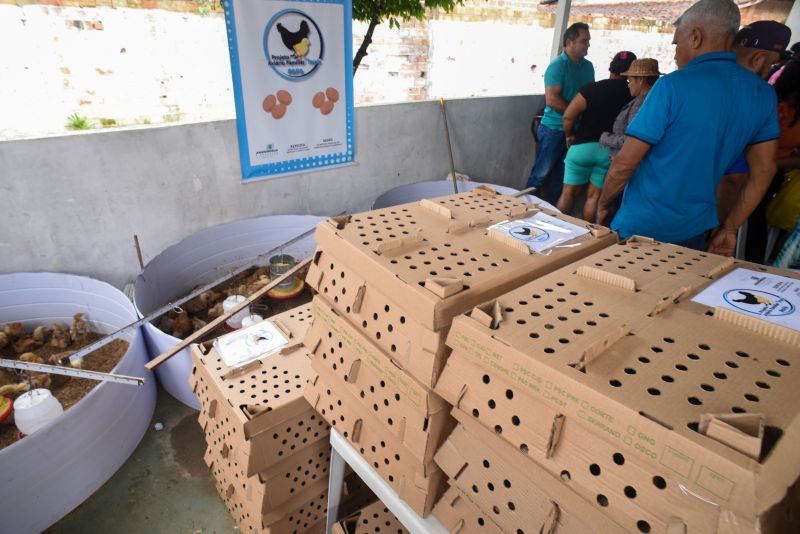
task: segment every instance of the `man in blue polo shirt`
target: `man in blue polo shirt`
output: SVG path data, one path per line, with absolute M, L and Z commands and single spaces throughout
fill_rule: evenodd
M 755 74 L 737 64 L 735 54 L 727 52 L 740 24 L 739 10 L 731 0 L 701 0 L 689 7 L 676 22 L 674 41 L 676 48 L 675 58 L 679 69 L 657 81 L 626 133 L 626 142 L 609 169 L 598 211 L 603 220 L 607 217 L 610 203 L 625 188 L 622 206 L 610 225 L 624 238 L 637 234 L 697 249 L 728 255 L 733 253 L 738 228 L 760 201 L 775 171 L 775 157 L 779 133 L 774 90 Z M 751 170 L 751 179 L 745 184 L 735 205 L 722 225 L 717 219 L 716 190 L 724 172 L 744 150 Z M 706 240 L 707 231 L 717 228 L 709 244 Z
M 534 187 L 538 190 L 546 188 L 545 200 L 553 204 L 558 201 L 563 187 L 564 159 L 567 149 L 562 123 L 563 113 L 569 103 L 583 85 L 594 81 L 594 69 L 592 63 L 585 59 L 588 52 L 590 37 L 588 24 L 583 23 L 574 23 L 565 32 L 563 41 L 564 51 L 549 64 L 544 76 L 546 105 L 543 118 L 537 132 L 540 149 L 528 180 L 526 187 Z

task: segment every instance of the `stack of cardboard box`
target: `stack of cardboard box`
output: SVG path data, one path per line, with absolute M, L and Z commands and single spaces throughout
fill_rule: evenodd
M 452 318 L 477 304 L 617 242 L 614 234 L 569 217 L 545 213 L 525 201 L 497 194 L 486 187 L 469 192 L 320 222 L 315 236 L 318 248 L 305 281 L 318 292 L 313 303 L 314 322 L 303 343 L 314 356 L 312 366 L 315 374 L 305 396 L 328 423 L 333 425 L 419 515 L 427 516 L 444 487 L 445 476 L 432 459 L 454 424 L 447 403 L 431 391 L 446 360 L 447 349 L 444 343 Z M 528 241 L 539 247 L 552 243 L 543 254 L 533 253 Z M 509 228 L 519 233 L 512 237 Z
M 637 237 L 606 249 L 483 304 L 454 320 L 446 343 L 453 349 L 435 390 L 454 406 L 453 414 L 460 423 L 436 455 L 436 461 L 450 477 L 451 491 L 436 510 L 443 522 L 453 524 L 455 506 L 478 508 L 464 532 L 483 532 L 487 521 L 504 532 L 551 532 L 560 525 L 564 532 L 800 532 L 797 479 L 800 475 L 800 409 L 794 400 L 800 381 L 800 336 L 796 305 L 800 304 L 800 276 Z
M 237 366 L 227 366 L 213 345 L 200 345 L 193 348 L 194 367 L 190 382 L 202 405 L 199 421 L 204 430 L 207 444 L 205 459 L 213 474 L 218 491 L 241 531 L 249 532 L 303 533 L 323 530 L 327 500 L 327 474 L 330 461 L 329 427 L 304 399 L 301 393 L 311 374 L 310 357 L 301 342 L 311 322 L 310 304 L 274 316 L 268 320 L 289 340 L 279 351 Z

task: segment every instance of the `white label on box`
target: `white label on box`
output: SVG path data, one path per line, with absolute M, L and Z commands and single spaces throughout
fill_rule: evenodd
M 747 314 L 781 326 L 800 331 L 800 281 L 788 277 L 741 268 L 737 268 L 711 285 L 694 297 L 693 301 L 712 307 L 720 307 Z
M 214 346 L 224 363 L 230 367 L 238 366 L 254 359 L 270 355 L 288 344 L 286 337 L 270 321 L 263 321 L 253 325 L 222 336 L 214 341 Z
M 499 231 L 523 243 L 533 252 L 541 253 L 560 244 L 589 233 L 587 228 L 575 225 L 544 213 L 538 213 L 531 217 L 517 220 L 500 222 L 489 227 L 489 231 Z

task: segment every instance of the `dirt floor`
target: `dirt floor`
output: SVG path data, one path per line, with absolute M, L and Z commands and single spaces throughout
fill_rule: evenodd
M 52 393 L 61 403 L 65 410 L 74 405 L 99 383 L 93 380 L 53 375 L 51 377 L 52 385 L 49 389 Z M 81 368 L 85 370 L 104 372 L 110 372 L 117 364 L 127 351 L 129 343 L 125 340 L 117 339 L 83 358 Z M 13 422 L 12 417 L 0 424 L 0 449 L 10 445 L 18 440 L 17 429 Z M 51 355 L 64 351 L 64 349 L 53 347 L 46 343 L 34 351 L 46 363 Z M 80 345 L 85 346 L 105 336 L 98 333 L 87 333 L 86 342 Z M 0 351 L 0 357 L 16 359 L 16 355 L 10 350 Z M 70 346 L 66 349 L 73 351 L 78 350 L 80 346 Z

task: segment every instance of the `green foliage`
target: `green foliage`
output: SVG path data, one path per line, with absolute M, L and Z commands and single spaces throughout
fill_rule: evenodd
M 391 29 L 399 28 L 401 21 L 405 22 L 413 18 L 423 20 L 428 10 L 436 8 L 442 9 L 446 12 L 451 12 L 457 5 L 463 5 L 463 0 L 354 0 L 352 8 L 353 14 L 353 19 L 364 22 L 368 22 L 369 26 L 364 38 L 354 57 L 353 66 L 355 75 L 362 59 L 367 55 L 367 50 L 372 42 L 372 36 L 376 26 L 387 20 Z
M 112 127 L 117 125 L 117 121 L 115 119 L 111 118 L 102 118 L 101 117 L 100 122 L 103 127 Z
M 390 28 L 399 28 L 401 21 L 405 22 L 413 18 L 423 20 L 428 9 L 439 8 L 447 12 L 452 11 L 456 6 L 463 5 L 463 0 L 353 0 L 353 18 L 358 21 L 369 22 L 377 15 L 377 24 L 388 20 Z
M 87 130 L 93 128 L 93 126 L 89 120 L 85 117 L 80 116 L 76 113 L 74 113 L 67 118 L 66 128 L 70 130 Z

